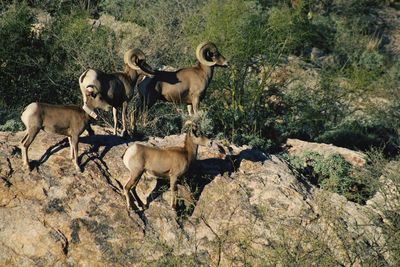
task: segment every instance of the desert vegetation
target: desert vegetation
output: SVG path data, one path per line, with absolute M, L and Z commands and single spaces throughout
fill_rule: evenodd
M 204 41 L 212 41 L 229 61 L 230 68 L 215 71 L 197 116 L 203 134 L 212 139 L 223 139 L 238 145 L 247 145 L 271 154 L 277 154 L 291 166 L 298 176 L 306 179 L 321 189 L 342 195 L 349 201 L 364 205 L 374 196 L 381 194 L 383 201 L 376 204 L 377 213 L 371 212 L 371 224 L 381 226 L 383 239 L 374 257 L 365 253 L 367 245 L 362 241 L 347 245 L 348 263 L 376 266 L 394 266 L 400 263 L 400 206 L 391 196 L 399 194 L 400 182 L 399 146 L 400 142 L 400 42 L 398 14 L 400 7 L 396 1 L 370 0 L 291 0 L 214 0 L 162 1 L 116 0 L 28 1 L 9 0 L 0 2 L 0 131 L 23 131 L 23 125 L 19 118 L 25 106 L 33 101 L 54 104 L 83 104 L 77 78 L 88 69 L 98 69 L 110 74 L 124 68 L 123 55 L 129 48 L 139 48 L 145 53 L 148 64 L 157 70 L 177 69 L 195 64 L 195 48 Z M 308 229 L 300 229 L 298 242 L 303 241 L 301 247 L 286 243 L 285 230 L 294 226 L 282 224 L 277 241 L 262 252 L 247 250 L 248 235 L 241 239 L 244 265 L 249 258 L 258 258 L 253 262 L 262 265 L 289 264 L 307 266 L 317 263 L 330 266 L 338 264 Z M 185 104 L 158 102 L 136 119 L 138 135 L 164 137 L 168 135 L 180 133 L 184 122 L 188 117 Z M 324 156 L 313 151 L 292 157 L 283 149 L 287 138 L 296 138 L 312 142 L 328 143 L 367 153 L 366 164 L 361 167 L 353 167 L 339 155 Z M 183 258 L 174 256 L 163 258 L 161 265 L 196 265 L 196 258 Z M 131 128 L 139 97 L 135 87 L 133 98 L 126 107 Z M 97 124 L 111 126 L 112 114 L 98 111 L 100 115 Z M 331 215 L 332 224 L 341 231 L 340 211 L 335 210 Z M 256 216 L 263 223 L 268 224 L 268 217 L 262 207 L 256 207 Z M 220 237 L 219 249 L 229 237 Z M 332 208 L 327 205 L 325 213 Z

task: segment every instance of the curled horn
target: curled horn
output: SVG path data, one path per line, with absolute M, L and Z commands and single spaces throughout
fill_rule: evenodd
M 214 44 L 210 42 L 203 42 L 197 46 L 196 52 L 196 56 L 200 63 L 209 66 L 213 66 L 217 63 L 216 62 L 208 60 L 206 54 L 207 56 L 207 52 L 212 51 L 214 52 L 218 50 L 215 44 Z
M 141 61 L 145 61 L 145 55 L 140 49 L 134 48 L 136 49 L 129 49 L 124 55 L 124 63 L 130 67 L 132 69 L 136 70 L 140 70 L 140 68 L 138 65 Z
M 140 49 L 136 48 L 134 49 L 130 49 L 125 53 L 124 58 L 124 63 L 130 67 L 132 69 L 137 70 L 141 70 L 151 75 L 154 75 L 155 73 L 152 69 L 146 62 L 145 57 L 145 55 Z

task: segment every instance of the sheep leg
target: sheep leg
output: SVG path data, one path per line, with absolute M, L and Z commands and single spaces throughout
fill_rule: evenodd
M 114 129 L 114 135 L 117 135 L 117 129 L 118 117 L 117 119 L 118 112 L 116 108 L 114 106 L 113 109 L 113 113 Z
M 78 163 L 78 138 L 80 137 L 76 136 L 72 136 L 69 138 L 70 144 L 70 145 L 72 152 L 71 154 L 73 155 L 72 159 L 76 169 L 80 172 L 81 172 L 81 170 Z
M 74 149 L 73 149 L 71 137 L 68 137 L 68 139 L 70 146 L 70 158 L 73 159 L 74 159 Z
M 130 193 L 131 189 L 133 189 L 133 193 L 134 197 L 138 203 L 141 208 L 143 209 L 145 208 L 143 203 L 140 199 L 136 192 L 136 187 L 143 173 L 143 170 L 139 170 L 135 171 L 136 170 L 132 171 L 130 175 L 130 179 L 128 180 L 124 186 L 124 192 L 126 199 L 127 203 L 127 207 L 128 209 L 132 207 L 133 205 Z
M 27 149 L 25 148 L 23 144 L 24 144 L 28 137 L 29 136 L 26 132 L 22 140 L 21 141 L 21 148 L 23 164 L 25 165 L 29 165 L 28 164 Z
M 198 98 L 194 98 L 192 102 L 192 106 L 194 115 L 196 115 L 198 112 L 199 103 L 199 99 Z
M 122 133 L 123 138 L 127 133 L 127 125 L 126 127 L 127 121 L 127 104 L 129 104 L 125 101 L 122 106 L 122 128 L 123 126 Z
M 40 128 L 34 127 L 35 128 L 31 128 L 27 129 L 27 132 L 21 142 L 22 143 L 21 145 L 22 157 L 24 165 L 28 167 L 29 168 L 28 150 L 30 145 L 33 141 L 37 134 L 40 130 Z
M 175 211 L 176 209 L 176 205 L 177 199 L 176 201 L 177 195 L 177 176 L 171 176 L 170 179 L 171 198 L 171 206 Z
M 187 109 L 190 117 L 191 116 L 193 115 L 193 108 L 191 104 L 189 105 L 187 105 Z

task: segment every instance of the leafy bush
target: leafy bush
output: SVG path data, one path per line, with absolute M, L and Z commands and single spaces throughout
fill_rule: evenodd
M 184 34 L 185 21 L 186 21 L 195 14 L 198 7 L 201 3 L 196 0 L 190 0 L 183 2 L 178 0 L 166 1 L 155 0 L 149 1 L 127 0 L 129 1 L 110 1 L 106 0 L 101 3 L 100 7 L 105 11 L 124 21 L 129 21 L 146 28 L 150 34 L 139 36 L 138 44 L 149 54 L 149 61 L 154 64 L 159 65 L 166 65 L 173 66 L 178 68 L 191 63 L 195 60 L 194 53 L 195 48 L 188 43 Z M 174 14 L 169 17 L 164 14 Z
M 58 14 L 39 36 L 33 35 L 31 31 L 31 24 L 34 20 L 30 9 L 24 4 L 13 4 L 8 7 L 7 11 L 0 15 L 0 34 L 1 38 L 0 45 L 0 77 L 2 81 L 0 92 L 0 99 L 5 106 L 22 107 L 33 101 L 68 104 L 73 103 L 78 104 L 80 94 L 77 80 L 80 74 L 88 67 L 98 68 L 107 71 L 115 70 L 123 64 L 115 50 L 115 36 L 103 27 L 93 30 L 87 20 L 87 14 L 73 11 L 69 15 Z
M 137 128 L 138 132 L 143 134 L 147 136 L 155 136 L 162 137 L 173 134 L 180 134 L 183 123 L 182 114 L 177 112 L 177 106 L 160 102 L 149 109 L 142 114 L 140 116 L 137 120 Z
M 37 54 L 38 49 L 32 38 L 31 29 L 31 23 L 33 23 L 33 15 L 26 4 L 11 4 L 0 16 L 0 79 L 2 83 L 0 90 L 0 101 L 6 106 L 13 104 L 21 104 L 21 99 L 34 94 L 34 90 L 30 90 L 26 87 L 33 87 L 36 85 L 28 85 L 32 80 L 34 84 L 38 78 L 36 66 L 38 62 Z
M 378 186 L 377 187 L 377 197 L 373 206 L 378 212 L 370 214 L 372 225 L 381 228 L 384 239 L 384 249 L 390 254 L 390 260 L 388 265 L 397 266 L 400 264 L 400 162 L 398 157 L 392 161 L 385 159 L 382 153 L 378 151 L 374 151 L 369 155 L 373 168 L 370 168 L 370 174 L 380 177 Z
M 4 104 L 0 102 L 0 131 L 9 131 L 14 132 L 22 130 L 24 130 L 23 124 L 20 118 L 22 111 L 21 109 L 15 109 L 6 108 Z
M 148 32 L 132 42 L 145 50 L 151 63 L 156 66 L 166 64 L 181 67 L 194 63 L 194 49 L 201 41 L 208 40 L 215 42 L 222 53 L 231 63 L 231 69 L 215 69 L 214 76 L 201 107 L 208 112 L 207 119 L 212 123 L 207 127 L 207 135 L 223 136 L 239 144 L 249 143 L 254 146 L 274 151 L 279 150 L 286 137 L 298 137 L 309 140 L 330 141 L 341 144 L 348 140 L 354 140 L 353 145 L 365 149 L 389 142 L 391 155 L 397 153 L 397 138 L 399 98 L 398 88 L 400 79 L 398 56 L 390 56 L 384 45 L 385 39 L 382 35 L 383 24 L 376 11 L 387 3 L 375 0 L 299 1 L 216 0 L 198 1 L 137 1 L 81 0 L 55 2 L 44 0 L 26 3 L 1 2 L 0 27 L 0 101 L 5 109 L 12 107 L 20 108 L 33 101 L 56 103 L 79 103 L 80 99 L 77 78 L 87 68 L 97 68 L 112 72 L 122 69 L 122 51 L 118 51 L 119 47 L 128 40 L 123 35 L 117 38 L 112 30 L 102 26 L 94 27 L 89 22 L 96 12 L 113 15 L 118 19 L 135 23 L 144 27 Z M 314 69 L 322 78 L 315 91 L 302 86 L 295 88 L 272 84 L 269 78 L 276 66 L 287 63 L 288 55 L 295 54 L 307 63 L 311 47 L 318 47 L 326 55 L 335 59 L 335 63 L 330 66 L 321 65 Z M 149 134 L 164 135 L 170 133 L 179 133 L 183 118 L 172 109 L 166 111 L 162 104 L 152 111 L 149 125 L 141 129 Z M 39 36 L 32 36 L 30 28 L 35 19 L 31 7 L 47 10 L 52 16 L 52 21 Z M 386 106 L 373 103 L 375 98 L 383 98 L 391 102 Z M 360 117 L 366 117 L 357 126 L 353 121 L 360 121 Z
M 289 160 L 298 171 L 308 178 L 311 183 L 331 192 L 337 193 L 346 197 L 348 200 L 363 204 L 376 192 L 376 177 L 369 177 L 372 179 L 366 180 L 361 176 L 355 174 L 361 172 L 352 168 L 350 164 L 345 161 L 343 157 L 337 154 L 326 156 L 324 156 L 315 152 L 305 152 L 299 156 L 290 156 Z
M 130 21 L 134 20 L 137 16 L 137 13 L 141 13 L 137 10 L 139 10 L 137 6 L 138 5 L 138 1 L 134 0 L 104 0 L 99 3 L 99 7 L 103 13 L 105 13 L 109 14 L 113 16 L 118 20 L 126 21 Z
M 60 15 L 48 33 L 49 42 L 55 42 L 48 45 L 51 45 L 54 59 L 63 60 L 62 70 L 67 77 L 74 77 L 76 80 L 84 70 L 88 68 L 96 68 L 108 72 L 112 72 L 123 68 L 121 56 L 116 52 L 116 38 L 112 31 L 105 27 L 92 28 L 85 13 L 75 11 L 67 15 Z
M 22 123 L 18 120 L 10 119 L 11 120 L 7 120 L 4 124 L 0 125 L 0 131 L 8 131 L 15 132 L 23 129 Z
M 391 127 L 387 127 L 378 122 L 367 124 L 361 121 L 348 121 L 336 127 L 336 129 L 327 131 L 316 138 L 317 141 L 327 143 L 331 143 L 335 145 L 354 149 L 367 151 L 373 148 L 382 148 L 386 155 L 392 155 L 396 154 L 400 140 L 399 140 L 397 131 Z
M 287 52 L 292 53 L 301 54 L 304 48 L 311 45 L 315 32 L 307 17 L 307 13 L 303 12 L 302 6 L 295 8 L 291 8 L 286 5 L 281 5 L 283 6 L 272 7 L 269 11 L 268 21 L 267 26 L 272 39 L 273 37 L 277 43 L 282 44 L 283 47 Z
M 29 4 L 36 8 L 39 8 L 46 11 L 53 15 L 60 14 L 67 14 L 75 10 L 81 10 L 87 13 L 92 15 L 96 15 L 98 11 L 98 7 L 100 0 L 73 0 L 65 1 L 43 0 L 37 0 L 33 1 L 28 1 Z

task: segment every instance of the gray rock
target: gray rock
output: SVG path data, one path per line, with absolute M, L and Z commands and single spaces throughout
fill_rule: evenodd
M 130 143 L 118 137 L 107 135 L 103 129 L 95 126 L 96 137 L 81 137 L 79 155 L 84 169 L 83 173 L 76 172 L 69 158 L 69 150 L 63 137 L 41 132 L 31 146 L 30 153 L 31 160 L 41 161 L 31 173 L 22 168 L 22 162 L 17 147 L 23 133 L 0 133 L 0 180 L 0 253 L 0 266 L 124 266 L 128 265 L 141 266 L 151 264 L 161 265 L 232 266 L 284 265 L 289 263 L 285 253 L 296 255 L 306 263 L 317 263 L 322 259 L 347 265 L 369 255 L 374 256 L 374 247 L 363 247 L 366 255 L 353 255 L 350 249 L 366 242 L 381 242 L 379 238 L 380 229 L 368 224 L 370 213 L 375 211 L 369 205 L 361 206 L 347 201 L 344 197 L 317 189 L 306 181 L 295 175 L 286 162 L 273 155 L 266 155 L 247 147 L 225 146 L 199 149 L 199 158 L 179 186 L 178 197 L 185 200 L 176 213 L 169 206 L 169 190 L 155 195 L 150 194 L 157 185 L 152 178 L 143 178 L 137 187 L 142 200 L 149 199 L 149 208 L 143 212 L 127 210 L 121 188 L 129 176 L 121 158 Z M 149 140 L 157 146 L 181 145 L 184 139 L 183 135 Z

